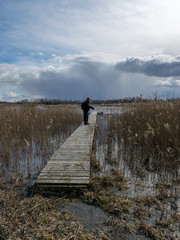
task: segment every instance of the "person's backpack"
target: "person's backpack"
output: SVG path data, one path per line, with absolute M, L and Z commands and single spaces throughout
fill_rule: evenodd
M 81 105 L 81 109 L 84 110 L 85 102 L 82 102 Z

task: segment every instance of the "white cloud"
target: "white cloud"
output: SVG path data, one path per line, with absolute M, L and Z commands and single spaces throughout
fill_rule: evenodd
M 40 56 L 43 56 L 45 54 L 41 52 L 38 52 L 39 57 Z
M 180 37 L 179 27 L 180 17 L 180 5 L 179 0 L 150 0 L 133 0 L 128 1 L 122 0 L 115 0 L 109 1 L 99 0 L 77 1 L 74 5 L 74 1 L 56 0 L 51 1 L 43 0 L 36 1 L 34 0 L 28 2 L 23 0 L 21 3 L 14 1 L 9 4 L 4 1 L 2 9 L 0 13 L 2 20 L 8 18 L 9 28 L 1 33 L 1 40 L 2 46 L 15 47 L 19 49 L 24 49 L 38 53 L 55 52 L 59 55 L 66 55 L 67 53 L 87 51 L 111 53 L 123 57 L 138 55 L 144 56 L 154 53 L 155 49 L 161 49 L 162 53 L 174 55 L 180 54 L 180 47 L 179 43 Z
M 154 86 L 169 87 L 176 88 L 178 87 L 179 89 L 180 85 L 180 79 L 173 78 L 171 77 L 172 78 L 162 79 L 158 80 L 154 82 Z
M 2 101 L 15 102 L 21 100 L 30 98 L 24 95 L 18 93 L 14 91 L 7 91 L 9 92 L 4 92 L 6 93 L 2 94 L 0 100 Z
M 5 94 L 10 98 L 17 98 L 21 96 L 21 95 L 16 93 L 12 91 L 8 92 Z

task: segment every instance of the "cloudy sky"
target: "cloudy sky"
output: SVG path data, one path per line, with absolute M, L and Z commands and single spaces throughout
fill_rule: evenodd
M 16 101 L 21 99 L 50 98 L 81 100 L 87 97 L 94 99 L 106 99 L 130 97 L 142 95 L 146 97 L 152 97 L 156 91 L 158 96 L 163 98 L 180 97 L 180 31 L 179 27 L 180 19 L 180 0 L 174 0 L 68 0 L 0 0 L 0 96 L 0 100 Z

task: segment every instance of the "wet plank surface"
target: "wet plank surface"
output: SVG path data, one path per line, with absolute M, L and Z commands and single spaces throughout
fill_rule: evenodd
M 71 136 L 66 140 L 54 154 L 42 170 L 36 182 L 39 185 L 51 187 L 55 186 L 71 187 L 85 186 L 85 185 L 89 184 L 90 178 L 90 159 L 91 155 L 92 147 L 96 125 L 97 113 L 93 111 L 89 116 L 89 125 L 85 125 L 83 124 L 73 132 Z

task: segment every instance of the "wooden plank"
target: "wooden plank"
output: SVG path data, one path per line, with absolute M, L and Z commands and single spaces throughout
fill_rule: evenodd
M 41 183 L 45 184 L 43 183 L 54 184 L 52 183 L 61 184 L 66 184 L 64 183 L 69 184 L 89 184 L 89 178 L 84 179 L 80 178 L 81 179 L 74 179 L 71 178 L 67 179 L 41 179 L 40 183 L 38 179 L 37 182 L 37 183 L 41 184 Z
M 56 168 L 60 169 L 58 168 L 62 166 L 65 167 L 74 167 L 78 168 L 76 167 L 87 166 L 85 167 L 89 166 L 90 166 L 90 165 L 89 161 L 82 161 L 84 162 L 77 161 L 69 162 L 61 160 L 60 160 L 56 159 L 58 160 L 53 160 L 53 162 L 47 164 L 45 168 L 44 169 L 51 167 L 52 168 Z
M 59 180 L 59 182 L 66 180 L 68 182 L 69 180 L 72 184 L 72 182 L 74 183 L 78 183 L 80 179 L 83 183 L 84 179 L 85 181 L 88 180 L 89 180 L 89 175 L 83 176 L 69 176 L 65 175 L 67 176 L 61 175 L 63 176 L 52 175 L 54 176 L 50 175 L 46 175 L 48 176 L 41 176 L 41 181 L 44 180 Z
M 53 164 L 54 165 L 50 164 L 46 165 L 45 169 L 44 167 L 42 171 L 46 169 L 55 169 L 60 170 L 62 166 L 62 169 L 65 169 L 70 168 L 70 169 L 74 168 L 79 169 L 77 168 L 82 169 L 80 168 L 84 167 L 86 168 L 90 166 L 90 163 L 87 161 L 83 163 L 79 162 L 73 163 L 67 163 L 63 161 L 58 161 L 57 159 L 57 163 Z
M 77 171 L 76 169 L 72 170 L 60 170 L 62 171 L 58 170 L 56 170 L 52 169 L 54 170 L 50 169 L 52 170 L 43 171 L 42 170 L 41 175 L 46 174 L 53 174 L 68 175 L 74 175 L 72 174 L 77 175 L 89 174 L 89 170 L 82 169 L 81 171 Z
M 42 174 L 41 172 L 41 177 L 44 176 L 57 176 L 64 177 L 68 176 L 81 177 L 81 176 L 83 177 L 87 177 L 89 176 L 89 172 L 43 172 Z
M 57 165 L 58 163 L 60 164 L 64 164 L 64 165 L 68 164 L 77 166 L 80 165 L 87 165 L 89 162 L 90 155 L 89 158 L 83 159 L 83 161 L 78 159 L 73 159 L 72 161 L 68 162 L 68 158 L 66 159 L 61 160 L 60 158 L 54 159 L 51 160 L 53 161 L 46 166 L 50 166 Z
M 79 166 L 81 167 L 77 166 L 69 167 L 59 166 L 57 171 L 56 169 L 55 171 L 55 168 L 46 168 L 41 171 L 41 173 L 48 172 L 53 171 L 51 172 L 56 171 L 58 172 L 65 171 L 63 172 L 67 171 L 65 172 L 70 171 L 78 171 L 82 172 L 86 171 L 89 172 L 90 170 L 90 166 Z
M 75 184 L 77 182 L 75 181 L 84 180 L 82 179 L 89 180 L 89 176 L 88 175 L 86 176 L 71 176 L 67 175 L 69 176 L 65 175 L 67 176 L 55 175 L 42 175 L 41 178 L 41 180 L 58 180 L 56 179 L 61 180 L 70 180 L 70 181 L 74 180 Z
M 69 151 L 67 150 L 64 151 L 63 149 L 63 152 L 59 152 L 53 155 L 51 159 L 54 159 L 59 157 L 61 159 L 67 160 L 65 159 L 72 160 L 70 159 L 75 160 L 77 160 L 78 159 L 82 161 L 83 161 L 83 158 L 89 158 L 91 154 L 89 153 L 87 154 L 83 152 L 81 154 L 81 151 L 74 151 L 71 149 L 68 150 L 71 151 L 71 153 L 67 152 Z
M 87 172 L 90 168 L 90 165 L 74 165 L 70 167 L 71 166 L 63 166 L 63 163 L 62 165 L 58 165 L 55 169 L 55 167 L 50 167 L 52 166 L 43 169 L 41 172 L 46 171 L 52 171 L 56 169 L 58 169 L 58 171 L 73 170 L 80 171 L 87 170 Z
M 89 163 L 85 165 L 80 164 L 74 165 L 69 165 L 71 166 L 67 165 L 69 166 L 63 164 L 59 164 L 55 166 L 48 166 L 41 171 L 42 173 L 42 171 L 51 170 L 55 170 L 59 171 L 63 170 L 62 171 L 70 169 L 68 170 L 75 170 L 73 169 L 80 170 L 86 169 L 90 167 L 90 164 Z
M 66 173 L 68 174 L 61 173 L 63 174 L 58 173 L 54 174 L 50 173 L 51 174 L 41 174 L 41 179 L 52 179 L 50 180 L 55 179 L 60 179 L 58 180 L 65 179 L 72 179 L 70 180 L 74 179 L 74 181 L 77 179 L 82 179 L 80 180 L 85 179 L 89 179 L 89 175 L 88 173 L 86 174 L 78 174 L 76 175 L 72 174 L 73 175 Z
M 78 182 L 74 182 L 74 180 L 70 181 L 66 181 L 60 180 L 62 181 L 58 180 L 42 180 L 39 182 L 38 183 L 38 179 L 36 183 L 39 185 L 43 186 L 45 184 L 54 184 L 59 185 L 59 188 L 61 184 L 65 185 L 66 183 L 66 187 L 69 187 L 70 184 L 72 187 L 72 184 L 76 186 L 77 187 L 79 186 L 77 185 L 82 185 L 82 184 L 87 186 L 89 184 L 89 180 L 85 180 L 87 181 L 83 180 Z
M 90 147 L 88 143 L 88 147 L 86 144 L 85 146 L 81 145 L 70 144 L 68 145 L 62 145 L 60 150 L 63 151 L 61 150 L 65 151 L 68 150 L 66 151 L 71 151 L 69 150 L 79 153 L 77 152 L 81 152 L 81 151 L 85 153 L 86 151 L 90 150 Z
M 51 178 L 49 179 L 54 178 L 74 178 L 83 177 L 81 178 L 87 177 L 85 178 L 89 177 L 89 173 L 71 173 L 67 172 L 67 174 L 62 172 L 55 173 L 51 172 L 47 173 L 43 173 L 40 175 L 42 179 L 43 178 Z
M 58 155 L 64 155 L 62 154 L 67 155 L 76 156 L 72 154 L 76 153 L 78 155 L 79 153 L 81 157 L 82 154 L 87 155 L 85 154 L 89 155 L 90 153 L 90 148 L 82 148 L 84 147 L 79 148 L 78 146 L 78 148 L 68 147 L 70 148 L 66 147 L 61 147 L 61 149 L 60 149 L 52 155 L 60 154 Z
M 45 172 L 45 170 L 41 172 L 42 173 L 40 174 L 49 172 L 52 173 L 62 173 L 60 172 L 68 174 L 67 173 L 69 174 L 72 173 L 81 173 L 79 174 L 87 172 L 88 174 L 89 172 L 89 170 L 83 169 L 85 170 L 81 169 L 81 171 L 76 170 L 78 169 L 65 170 L 61 170 L 49 169 L 51 170 L 46 170 Z
M 78 152 L 73 152 L 73 154 L 68 154 L 70 155 L 63 153 L 58 153 L 53 155 L 51 159 L 54 160 L 59 159 L 63 159 L 61 160 L 68 161 L 66 160 L 70 161 L 72 158 L 72 161 L 76 161 L 78 160 L 82 162 L 83 161 L 85 160 L 83 159 L 88 159 L 90 158 L 90 154 L 83 154 L 85 153 L 80 154 L 80 152 L 76 153 Z
M 65 189 L 69 188 L 67 189 L 74 188 L 86 188 L 87 186 L 87 184 L 77 184 L 69 183 L 68 186 L 65 182 L 65 184 L 59 183 L 55 184 L 57 183 L 46 184 L 48 183 L 43 183 L 42 185 L 42 182 L 40 186 L 39 184 L 39 188 L 43 188 L 47 190 L 51 189 L 49 190 L 53 191 L 56 190 L 60 188 L 61 189 Z

